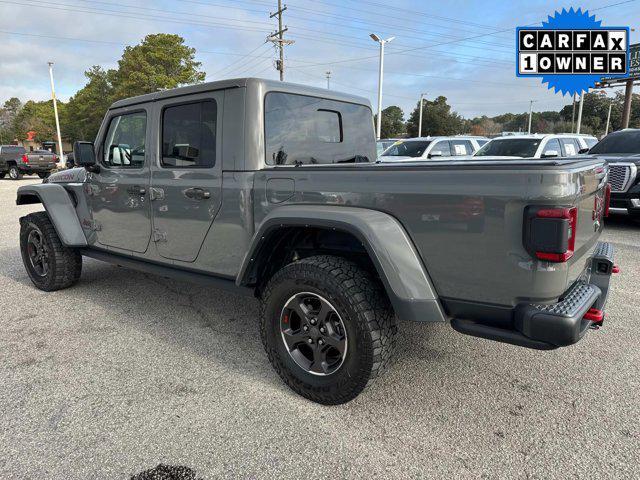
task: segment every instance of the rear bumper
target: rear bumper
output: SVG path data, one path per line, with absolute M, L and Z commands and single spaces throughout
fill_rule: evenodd
M 17 164 L 18 169 L 22 172 L 43 173 L 50 172 L 56 168 L 55 163 L 51 165 L 47 165 L 39 166 L 41 165 L 23 164 Z
M 555 304 L 543 304 L 521 303 L 513 311 L 509 328 L 499 328 L 489 322 L 475 320 L 453 319 L 452 324 L 453 328 L 462 333 L 525 347 L 543 350 L 548 350 L 573 344 L 579 341 L 591 327 L 597 327 L 602 324 L 611 275 L 614 271 L 613 246 L 604 242 L 599 242 L 594 251 L 590 267 L 584 278 L 575 283 Z

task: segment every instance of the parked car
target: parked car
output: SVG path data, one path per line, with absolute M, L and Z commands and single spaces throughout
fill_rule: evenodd
M 398 320 L 447 323 L 461 333 L 541 350 L 553 349 L 578 342 L 591 326 L 601 325 L 613 264 L 613 246 L 598 241 L 603 228 L 607 168 L 603 161 L 584 157 L 549 161 L 505 161 L 488 158 L 468 161 L 377 163 L 370 102 L 365 98 L 299 85 L 259 79 L 234 79 L 158 92 L 115 102 L 108 111 L 94 143 L 77 141 L 74 151 L 77 168 L 54 173 L 45 183 L 18 188 L 17 204 L 43 203 L 46 210 L 21 217 L 20 248 L 26 271 L 37 289 L 52 291 L 72 286 L 79 280 L 84 256 L 181 280 L 191 280 L 260 298 L 260 331 L 268 358 L 282 379 L 298 394 L 322 404 L 341 404 L 357 396 L 390 363 L 398 325 Z
M 640 167 L 640 129 L 626 129 L 611 133 L 589 150 L 589 154 L 608 161 L 609 167 L 609 182 L 611 190 L 611 206 L 610 210 L 612 213 L 627 214 L 640 221 L 640 179 L 637 174 Z
M 381 139 L 376 142 L 376 146 L 377 152 L 378 157 L 388 148 L 399 139 Z
M 21 146 L 9 145 L 2 145 L 0 148 L 0 179 L 8 174 L 11 179 L 16 180 L 20 179 L 25 174 L 36 174 L 41 178 L 46 178 L 56 167 L 58 160 L 56 155 L 46 150 L 35 150 L 31 152 L 27 152 L 25 148 Z
M 398 140 L 383 152 L 378 159 L 383 162 L 390 162 L 426 160 L 433 158 L 461 156 L 467 156 L 471 155 L 480 148 L 480 143 L 483 139 L 482 137 L 468 136 L 453 136 L 451 137 L 439 136 L 433 137 L 419 137 L 402 140 Z
M 536 134 L 526 135 L 512 135 L 494 138 L 475 153 L 475 157 L 487 156 L 491 157 L 534 158 L 571 157 L 587 151 L 591 142 L 598 140 L 594 137 L 575 134 Z

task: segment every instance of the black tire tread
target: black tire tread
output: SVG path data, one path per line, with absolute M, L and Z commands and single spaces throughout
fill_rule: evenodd
M 48 243 L 50 251 L 49 254 L 53 259 L 52 266 L 53 276 L 44 281 L 40 278 L 34 278 L 31 274 L 27 264 L 28 260 L 24 251 L 22 252 L 23 260 L 28 273 L 34 284 L 40 289 L 46 291 L 54 291 L 67 288 L 77 283 L 81 275 L 82 267 L 82 256 L 76 249 L 70 248 L 63 245 L 47 213 L 45 212 L 37 212 L 28 215 L 21 219 L 21 237 L 27 234 L 28 223 L 33 223 L 39 228 Z M 22 245 L 22 237 L 21 240 L 21 250 L 23 250 Z
M 379 281 L 374 280 L 370 274 L 353 262 L 341 257 L 329 255 L 319 255 L 306 258 L 283 267 L 269 281 L 261 297 L 260 312 L 260 325 L 262 341 L 270 361 L 281 378 L 295 391 L 313 401 L 324 404 L 342 404 L 354 398 L 363 390 L 372 384 L 390 364 L 395 344 L 395 335 L 397 331 L 395 317 L 386 293 Z M 370 333 L 372 344 L 371 372 L 359 372 L 351 389 L 336 394 L 328 398 L 326 393 L 320 394 L 307 390 L 301 390 L 298 380 L 289 373 L 278 360 L 276 351 L 269 348 L 266 337 L 269 326 L 269 320 L 265 311 L 268 299 L 274 287 L 284 279 L 292 276 L 332 282 L 337 287 L 356 314 L 354 320 L 361 323 L 361 327 Z

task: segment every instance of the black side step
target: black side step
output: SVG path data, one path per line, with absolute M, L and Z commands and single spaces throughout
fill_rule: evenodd
M 238 287 L 233 279 L 212 275 L 199 271 L 183 269 L 184 268 L 166 266 L 155 262 L 145 260 L 141 260 L 123 255 L 90 248 L 84 248 L 79 250 L 82 255 L 88 257 L 98 260 L 139 271 L 177 280 L 211 286 L 215 288 L 226 290 L 241 295 L 253 296 L 253 290 L 246 287 Z
M 557 346 L 544 342 L 531 339 L 514 330 L 508 330 L 480 324 L 471 320 L 453 319 L 451 322 L 452 327 L 457 331 L 464 334 L 519 346 L 539 350 L 552 350 L 558 348 Z

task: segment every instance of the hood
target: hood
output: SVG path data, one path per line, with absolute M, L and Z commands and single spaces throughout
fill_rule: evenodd
M 595 158 L 601 159 L 606 161 L 610 163 L 622 162 L 633 163 L 640 165 L 640 154 L 591 154 L 588 156 Z

